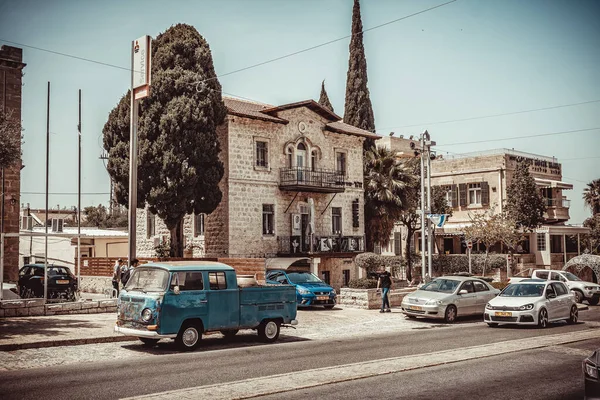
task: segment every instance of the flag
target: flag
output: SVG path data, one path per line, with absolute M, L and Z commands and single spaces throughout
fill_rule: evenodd
M 435 224 L 435 226 L 442 228 L 445 223 L 447 219 L 448 215 L 446 214 L 427 214 L 428 218 Z

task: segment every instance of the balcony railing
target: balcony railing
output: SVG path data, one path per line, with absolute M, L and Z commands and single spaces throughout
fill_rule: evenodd
M 545 202 L 545 203 L 547 207 L 557 207 L 570 208 L 570 200 L 565 199 L 547 198 L 546 197 Z
M 278 236 L 278 253 L 282 255 L 322 254 L 325 253 L 355 253 L 364 252 L 364 236 L 333 236 L 314 236 L 313 241 L 313 247 L 311 252 L 309 239 L 302 236 Z
M 280 168 L 280 189 L 287 190 L 303 190 L 317 192 L 333 193 L 338 192 L 344 192 L 346 184 L 344 173 L 337 171 L 321 169 L 313 170 L 309 168 L 304 168 L 295 167 L 291 168 Z

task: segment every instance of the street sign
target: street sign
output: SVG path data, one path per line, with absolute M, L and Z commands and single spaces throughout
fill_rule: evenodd
M 145 35 L 132 42 L 132 86 L 136 100 L 149 96 L 149 89 L 151 82 L 151 36 Z
M 473 245 L 471 240 L 470 240 L 468 241 L 467 242 L 467 247 L 468 249 L 472 249 Z

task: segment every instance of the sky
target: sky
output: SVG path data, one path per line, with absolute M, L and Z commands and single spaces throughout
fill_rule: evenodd
M 600 175 L 600 0 L 459 0 L 422 13 L 449 0 L 361 0 L 363 29 L 387 24 L 364 33 L 370 92 L 378 134 L 417 135 L 427 129 L 437 146 L 438 154 L 447 155 L 506 148 L 557 158 L 563 167 L 563 181 L 574 184 L 574 189 L 563 192 L 571 200 L 570 223 L 579 224 L 592 213 L 583 205 L 582 192 L 586 184 Z M 239 96 L 274 105 L 319 98 L 322 79 L 336 113 L 343 115 L 348 57 L 349 38 L 239 72 L 235 71 L 350 35 L 353 0 L 131 0 L 125 1 L 111 0 L 0 0 L 0 43 L 23 48 L 25 66 L 22 106 L 24 136 L 21 202 L 36 208 L 45 207 L 45 169 L 47 84 L 51 82 L 50 107 L 50 206 L 77 206 L 78 90 L 82 90 L 82 207 L 109 203 L 109 178 L 104 165 L 101 133 L 109 113 L 130 85 L 131 41 L 146 34 L 154 37 L 178 22 L 193 25 L 210 45 L 216 72 L 225 94 Z M 109 66 L 39 50 L 43 49 L 113 65 Z

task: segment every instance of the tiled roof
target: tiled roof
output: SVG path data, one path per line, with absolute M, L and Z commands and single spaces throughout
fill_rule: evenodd
M 305 101 L 291 103 L 275 107 L 269 109 L 263 110 L 264 113 L 273 114 L 279 111 L 301 107 L 306 107 L 325 118 L 331 121 L 338 121 L 342 118 L 336 114 L 313 100 L 307 100 Z
M 345 123 L 341 121 L 333 122 L 326 125 L 326 129 L 334 132 L 350 134 L 360 136 L 372 138 L 379 138 L 380 136 L 362 129 L 353 126 Z
M 228 110 L 228 114 L 234 115 L 267 121 L 286 124 L 288 121 L 277 117 L 262 113 L 262 111 L 274 107 L 270 105 L 258 103 L 227 97 L 223 97 L 223 100 Z

